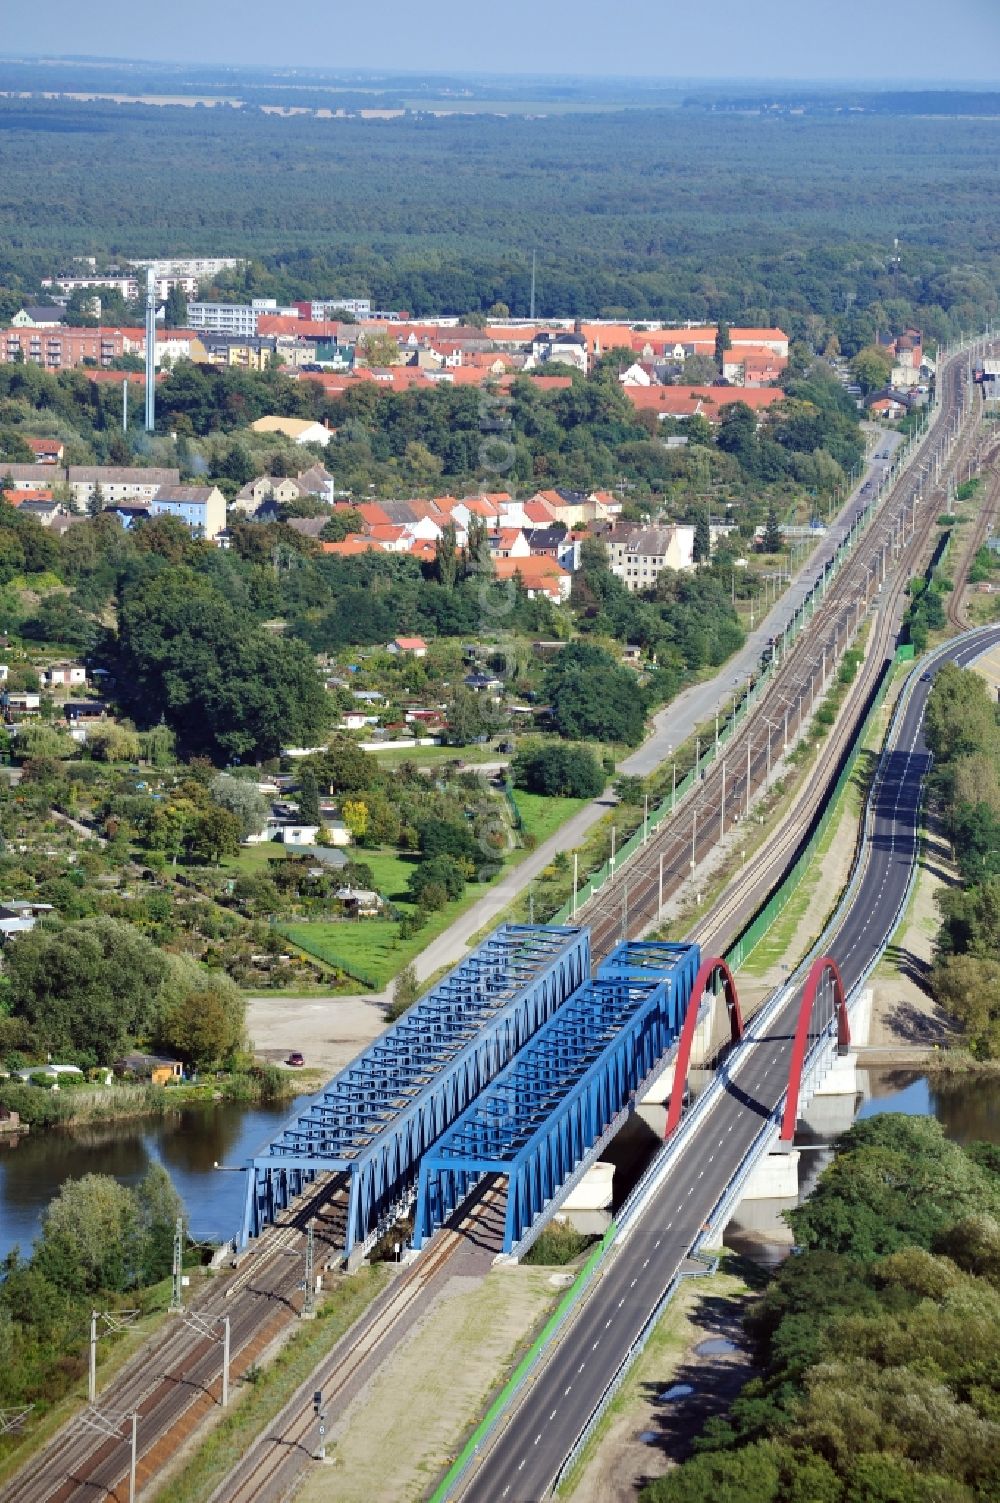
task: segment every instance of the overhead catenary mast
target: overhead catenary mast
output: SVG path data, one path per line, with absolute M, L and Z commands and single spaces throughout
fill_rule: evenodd
M 532 266 L 530 296 L 530 318 L 533 323 L 535 318 L 536 298 L 536 250 L 532 251 Z
M 155 376 L 156 354 L 156 284 L 154 267 L 147 268 L 145 335 L 145 430 L 153 433 L 155 426 Z

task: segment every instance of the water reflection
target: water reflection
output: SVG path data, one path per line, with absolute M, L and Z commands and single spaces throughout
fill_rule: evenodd
M 295 1104 L 266 1107 L 219 1103 L 211 1106 L 189 1107 L 162 1118 L 92 1126 L 75 1131 L 49 1130 L 11 1141 L 0 1140 L 0 1258 L 17 1244 L 27 1252 L 39 1230 L 44 1209 L 65 1180 L 91 1173 L 110 1174 L 126 1185 L 138 1182 L 153 1161 L 166 1167 L 185 1205 L 193 1238 L 219 1242 L 236 1234 L 242 1218 L 245 1174 L 217 1171 L 213 1165 L 240 1166 L 272 1136 L 290 1114 Z

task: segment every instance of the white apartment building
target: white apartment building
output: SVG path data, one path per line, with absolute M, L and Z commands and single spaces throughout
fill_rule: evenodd
M 370 298 L 341 298 L 337 299 L 311 300 L 308 317 L 312 321 L 324 321 L 336 319 L 336 314 L 346 312 L 359 319 L 369 319 L 372 315 Z
M 103 277 L 96 275 L 81 277 L 60 277 L 43 279 L 41 285 L 46 288 L 53 289 L 68 294 L 78 290 L 99 290 L 110 289 L 118 291 L 126 301 L 131 301 L 139 295 L 139 283 L 137 278 L 115 273 Z
M 188 302 L 188 323 L 192 329 L 251 338 L 257 334 L 258 318 L 261 314 L 274 314 L 298 318 L 299 312 L 297 307 L 279 306 L 275 299 L 255 299 L 249 304 L 214 303 L 197 301 Z
M 651 588 L 661 572 L 667 569 L 683 571 L 693 569 L 694 526 L 673 526 L 661 527 L 614 528 L 607 538 L 610 571 L 622 580 L 630 591 L 639 591 Z
M 257 331 L 258 308 L 249 304 L 232 304 L 191 301 L 188 305 L 188 324 L 194 329 L 245 337 L 254 337 Z
M 178 485 L 179 470 L 174 468 L 90 466 L 69 466 L 65 472 L 65 481 L 71 494 L 73 505 L 78 510 L 86 510 L 98 486 L 106 509 L 119 504 L 132 504 L 149 502 L 161 487 Z M 46 471 L 47 479 L 52 472 Z
M 210 280 L 223 271 L 237 268 L 245 263 L 242 257 L 216 257 L 212 258 L 155 258 L 130 261 L 131 266 L 143 269 L 152 268 L 156 276 L 186 278 L 193 278 L 197 280 Z

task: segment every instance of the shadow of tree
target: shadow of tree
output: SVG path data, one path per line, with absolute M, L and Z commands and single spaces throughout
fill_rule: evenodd
M 709 1419 L 725 1416 L 733 1400 L 756 1373 L 742 1324 L 747 1309 L 745 1297 L 708 1296 L 700 1300 L 691 1318 L 697 1336 L 689 1355 L 668 1378 L 650 1380 L 642 1385 L 642 1395 L 655 1409 L 655 1418 L 649 1425 L 650 1445 L 675 1464 L 691 1456 L 695 1442 Z M 704 1341 L 731 1343 L 731 1351 L 713 1351 L 699 1355 L 698 1348 Z M 654 1479 L 652 1474 L 641 1479 L 643 1486 Z M 665 1397 L 676 1392 L 676 1398 Z

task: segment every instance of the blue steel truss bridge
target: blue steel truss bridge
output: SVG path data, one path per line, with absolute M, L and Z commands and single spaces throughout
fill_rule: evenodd
M 632 942 L 619 945 L 602 963 L 595 977 L 578 988 L 422 1158 L 414 1233 L 416 1247 L 449 1218 L 486 1176 L 502 1176 L 507 1186 L 503 1252 L 510 1254 L 550 1212 L 556 1200 L 586 1168 L 670 1058 L 680 1035 L 699 968 L 700 952 L 698 945 Z
M 589 932 L 583 928 L 508 924 L 498 929 L 340 1073 L 253 1160 L 248 1177 L 242 1240 L 257 1236 L 322 1176 L 329 1180 L 322 1210 L 329 1223 L 326 1240 L 335 1240 L 346 1259 L 365 1251 L 411 1197 L 423 1155 L 590 975 Z

